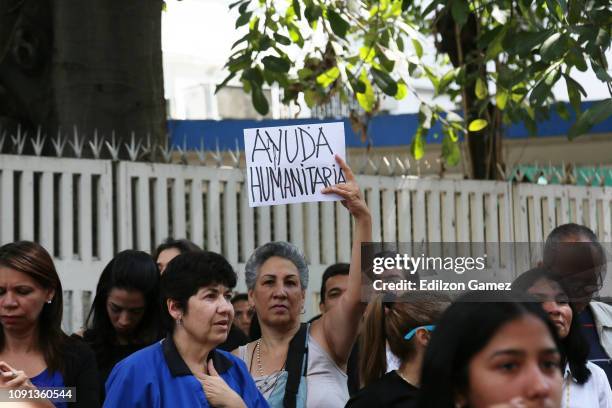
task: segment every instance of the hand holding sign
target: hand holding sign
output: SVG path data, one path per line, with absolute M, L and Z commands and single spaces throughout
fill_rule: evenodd
M 344 132 L 344 123 L 332 123 L 248 129 L 244 130 L 245 149 L 247 166 L 246 181 L 250 207 L 316 201 L 334 201 L 342 199 L 334 194 L 323 194 L 320 188 L 346 182 L 344 170 L 336 164 L 335 155 L 345 157 Z
M 334 193 L 342 197 L 342 203 L 349 211 L 355 219 L 359 219 L 365 216 L 369 217 L 370 213 L 366 203 L 362 196 L 361 191 L 358 185 L 351 169 L 340 156 L 336 155 L 335 158 L 338 164 L 346 176 L 346 182 L 323 188 L 321 192 L 325 194 L 329 194 Z

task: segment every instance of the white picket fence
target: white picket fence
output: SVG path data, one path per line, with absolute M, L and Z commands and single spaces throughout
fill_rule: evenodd
M 244 290 L 243 269 L 246 261 L 255 247 L 271 240 L 288 240 L 302 248 L 309 262 L 311 271 L 307 302 L 307 316 L 316 313 L 321 274 L 325 267 L 336 262 L 348 262 L 350 258 L 352 227 L 348 212 L 341 204 L 332 202 L 296 204 L 254 208 L 248 208 L 243 171 L 239 169 L 167 164 L 0 155 L 0 230 L 2 243 L 23 239 L 33 239 L 44 245 L 53 255 L 66 292 L 66 330 L 75 330 L 81 326 L 91 301 L 97 280 L 104 266 L 118 250 L 134 248 L 149 252 L 167 236 L 186 237 L 203 248 L 224 254 L 239 272 L 239 290 Z M 373 215 L 373 240 L 392 242 L 486 242 L 490 261 L 503 265 L 512 255 L 504 252 L 503 242 L 541 242 L 555 225 L 571 221 L 587 225 L 596 231 L 604 243 L 612 241 L 612 189 L 595 187 L 553 186 L 470 180 L 440 180 L 362 175 L 357 177 Z M 523 259 L 520 268 L 525 268 L 537 258 Z

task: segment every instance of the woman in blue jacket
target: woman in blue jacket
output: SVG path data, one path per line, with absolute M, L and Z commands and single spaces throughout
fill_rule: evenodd
M 117 364 L 110 375 L 106 385 L 105 407 L 205 407 L 236 408 L 240 407 L 267 408 L 268 404 L 257 389 L 244 363 L 229 353 L 215 348 L 226 339 L 233 317 L 233 309 L 230 301 L 232 288 L 236 285 L 236 275 L 231 266 L 221 255 L 210 252 L 181 254 L 171 261 L 161 279 L 162 314 L 170 333 L 164 340 L 137 352 Z

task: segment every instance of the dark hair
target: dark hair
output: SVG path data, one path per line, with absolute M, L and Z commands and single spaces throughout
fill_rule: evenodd
M 322 276 L 320 294 L 320 302 L 322 305 L 325 301 L 326 293 L 326 284 L 327 280 L 335 276 L 342 275 L 348 275 L 349 273 L 350 265 L 347 263 L 337 263 L 327 267 Z
M 231 300 L 232 305 L 233 305 L 237 302 L 242 301 L 248 301 L 248 294 L 244 293 L 238 293 L 233 296 Z
M 182 254 L 188 252 L 201 251 L 202 249 L 197 245 L 191 241 L 186 239 L 175 239 L 169 236 L 165 241 L 156 248 L 152 255 L 153 259 L 156 261 L 162 251 L 173 248 L 178 250 Z
M 174 321 L 168 311 L 167 300 L 174 299 L 187 315 L 188 299 L 198 292 L 200 288 L 216 284 L 222 284 L 229 288 L 235 287 L 237 277 L 231 265 L 222 255 L 207 251 L 183 253 L 171 260 L 161 278 L 161 284 L 160 288 L 163 320 L 168 331 L 172 332 L 175 326 Z
M 424 408 L 454 408 L 456 394 L 469 388 L 469 364 L 473 357 L 488 344 L 491 339 L 503 325 L 527 315 L 533 316 L 541 320 L 545 325 L 556 346 L 560 349 L 559 339 L 555 327 L 538 303 L 514 303 L 512 295 L 503 293 L 497 295 L 499 301 L 484 303 L 480 301 L 488 295 L 475 291 L 462 296 L 446 310 L 440 319 L 426 351 L 423 364 L 418 406 Z
M 589 378 L 591 373 L 587 366 L 589 350 L 589 345 L 582 333 L 580 325 L 578 321 L 578 312 L 574 304 L 570 302 L 569 304 L 572 311 L 573 317 L 571 321 L 568 334 L 564 339 L 560 339 L 561 349 L 563 361 L 568 363 L 573 378 L 580 384 L 584 384 Z M 567 296 L 567 292 L 562 281 L 558 280 L 556 275 L 544 268 L 533 268 L 519 276 L 512 284 L 512 289 L 518 291 L 526 293 L 537 282 L 542 279 L 557 283 Z
M 110 345 L 116 344 L 116 333 L 108 315 L 106 304 L 110 292 L 115 288 L 141 292 L 145 301 L 145 312 L 139 325 L 132 336 L 132 341 L 137 344 L 150 344 L 157 340 L 160 336 L 158 299 L 159 295 L 159 273 L 156 265 L 151 256 L 142 251 L 126 250 L 117 254 L 105 267 L 99 279 L 96 289 L 96 293 L 86 324 L 87 331 L 85 336 L 98 356 L 98 361 L 103 361 Z
M 377 296 L 369 305 L 364 315 L 363 328 L 360 338 L 359 351 L 359 377 L 364 387 L 381 377 L 387 372 L 386 345 L 388 344 L 391 351 L 401 362 L 405 362 L 412 358 L 415 352 L 415 346 L 413 341 L 407 341 L 403 338 L 410 330 L 420 326 L 433 324 L 437 322 L 445 308 L 449 305 L 450 299 L 436 295 L 426 295 L 419 293 L 414 293 L 404 299 L 398 299 L 394 302 L 383 302 L 384 295 Z
M 590 300 L 594 293 L 602 288 L 606 270 L 606 255 L 594 232 L 587 227 L 573 223 L 557 226 L 549 235 L 546 240 L 543 256 L 543 265 L 552 272 L 558 275 L 560 279 L 564 281 L 564 288 L 570 298 L 577 300 L 586 298 Z M 576 242 L 581 238 L 585 239 L 589 242 Z
M 63 306 L 62 287 L 60 280 L 52 259 L 48 252 L 39 244 L 27 240 L 6 244 L 0 247 L 0 265 L 20 272 L 29 276 L 45 289 L 52 289 L 55 291 L 51 304 L 45 303 L 38 318 L 38 340 L 47 366 L 50 372 L 60 371 L 63 375 L 64 368 L 61 351 L 67 337 L 61 328 Z M 0 350 L 4 350 L 5 342 L 4 330 L 0 330 Z

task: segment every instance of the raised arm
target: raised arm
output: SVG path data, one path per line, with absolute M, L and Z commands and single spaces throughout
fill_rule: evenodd
M 370 212 L 352 171 L 341 157 L 336 156 L 337 162 L 345 174 L 346 182 L 325 188 L 323 193 L 335 193 L 343 198 L 342 203 L 349 211 L 354 221 L 354 236 L 348 282 L 348 287 L 336 306 L 324 314 L 317 328 L 313 327 L 314 335 L 324 342 L 322 346 L 329 352 L 336 363 L 342 366 L 346 363 L 357 334 L 361 317 L 365 308 L 365 304 L 361 303 L 360 295 L 361 287 L 361 242 L 371 242 L 372 236 L 372 221 Z

